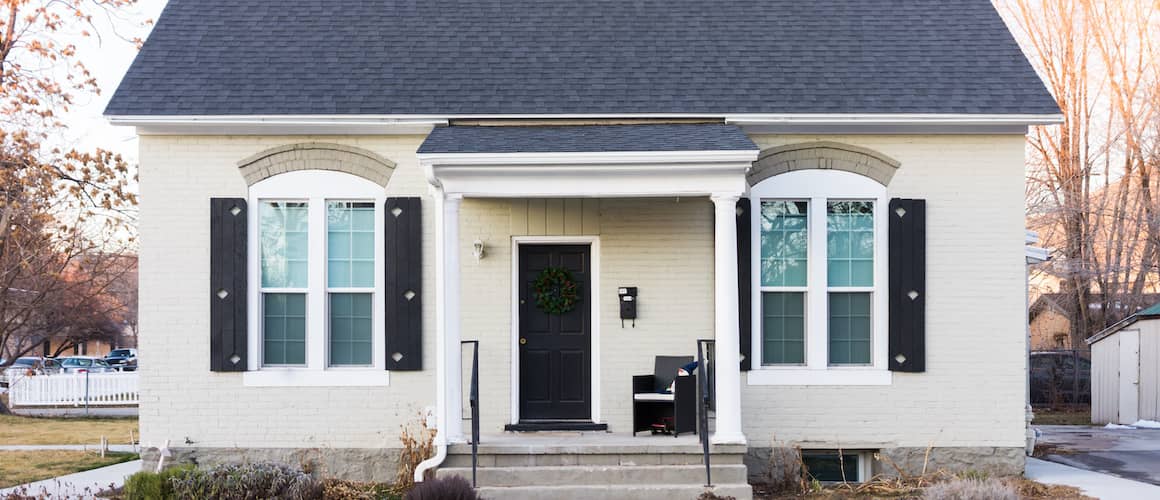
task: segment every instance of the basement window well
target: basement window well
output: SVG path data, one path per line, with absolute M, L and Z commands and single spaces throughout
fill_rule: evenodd
M 809 477 L 824 484 L 829 483 L 854 483 L 866 481 L 870 476 L 870 466 L 872 453 L 867 451 L 809 450 L 802 450 L 802 463 Z

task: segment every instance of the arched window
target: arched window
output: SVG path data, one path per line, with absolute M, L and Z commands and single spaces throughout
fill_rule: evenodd
M 770 383 L 800 384 L 853 383 L 890 383 L 887 368 L 887 252 L 887 188 L 875 179 L 848 171 L 828 169 L 801 169 L 765 177 L 750 188 L 752 223 L 752 288 L 755 367 L 762 367 L 750 375 L 751 380 L 765 379 Z M 783 377 L 761 371 L 779 371 Z M 865 377 L 867 370 L 881 375 Z
M 334 383 L 385 383 L 384 323 L 384 259 L 384 186 L 366 178 L 334 170 L 297 170 L 267 177 L 251 185 L 249 192 L 249 243 L 248 247 L 250 294 L 250 370 L 246 383 L 262 384 L 327 385 Z

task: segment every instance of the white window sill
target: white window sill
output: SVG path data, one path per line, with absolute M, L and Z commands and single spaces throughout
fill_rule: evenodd
M 246 387 L 356 387 L 389 386 L 389 371 L 378 369 L 349 369 L 327 370 L 291 369 L 264 369 L 260 370 L 243 372 L 243 382 Z
M 893 373 L 885 369 L 861 368 L 844 368 L 822 369 L 796 368 L 760 368 L 749 371 L 747 377 L 747 384 L 753 386 L 771 385 L 782 386 L 834 386 L 838 385 L 849 386 L 880 386 L 891 385 Z

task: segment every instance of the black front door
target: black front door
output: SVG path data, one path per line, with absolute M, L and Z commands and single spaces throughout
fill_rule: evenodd
M 520 245 L 519 250 L 519 325 L 520 421 L 549 420 L 591 420 L 591 362 L 590 245 Z M 543 271 L 549 268 L 562 268 L 568 271 L 577 286 L 578 297 L 570 311 L 559 313 L 547 312 L 537 305 L 535 283 Z

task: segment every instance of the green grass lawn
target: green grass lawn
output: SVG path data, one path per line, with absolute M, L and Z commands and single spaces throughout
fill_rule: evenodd
M 102 436 L 107 437 L 110 444 L 130 444 L 130 431 L 134 439 L 138 439 L 138 419 L 131 418 L 49 418 L 0 415 L 0 445 L 49 445 L 98 444 Z
M 0 488 L 9 487 L 129 461 L 138 458 L 138 454 L 122 453 L 109 453 L 103 458 L 93 451 L 0 451 Z

